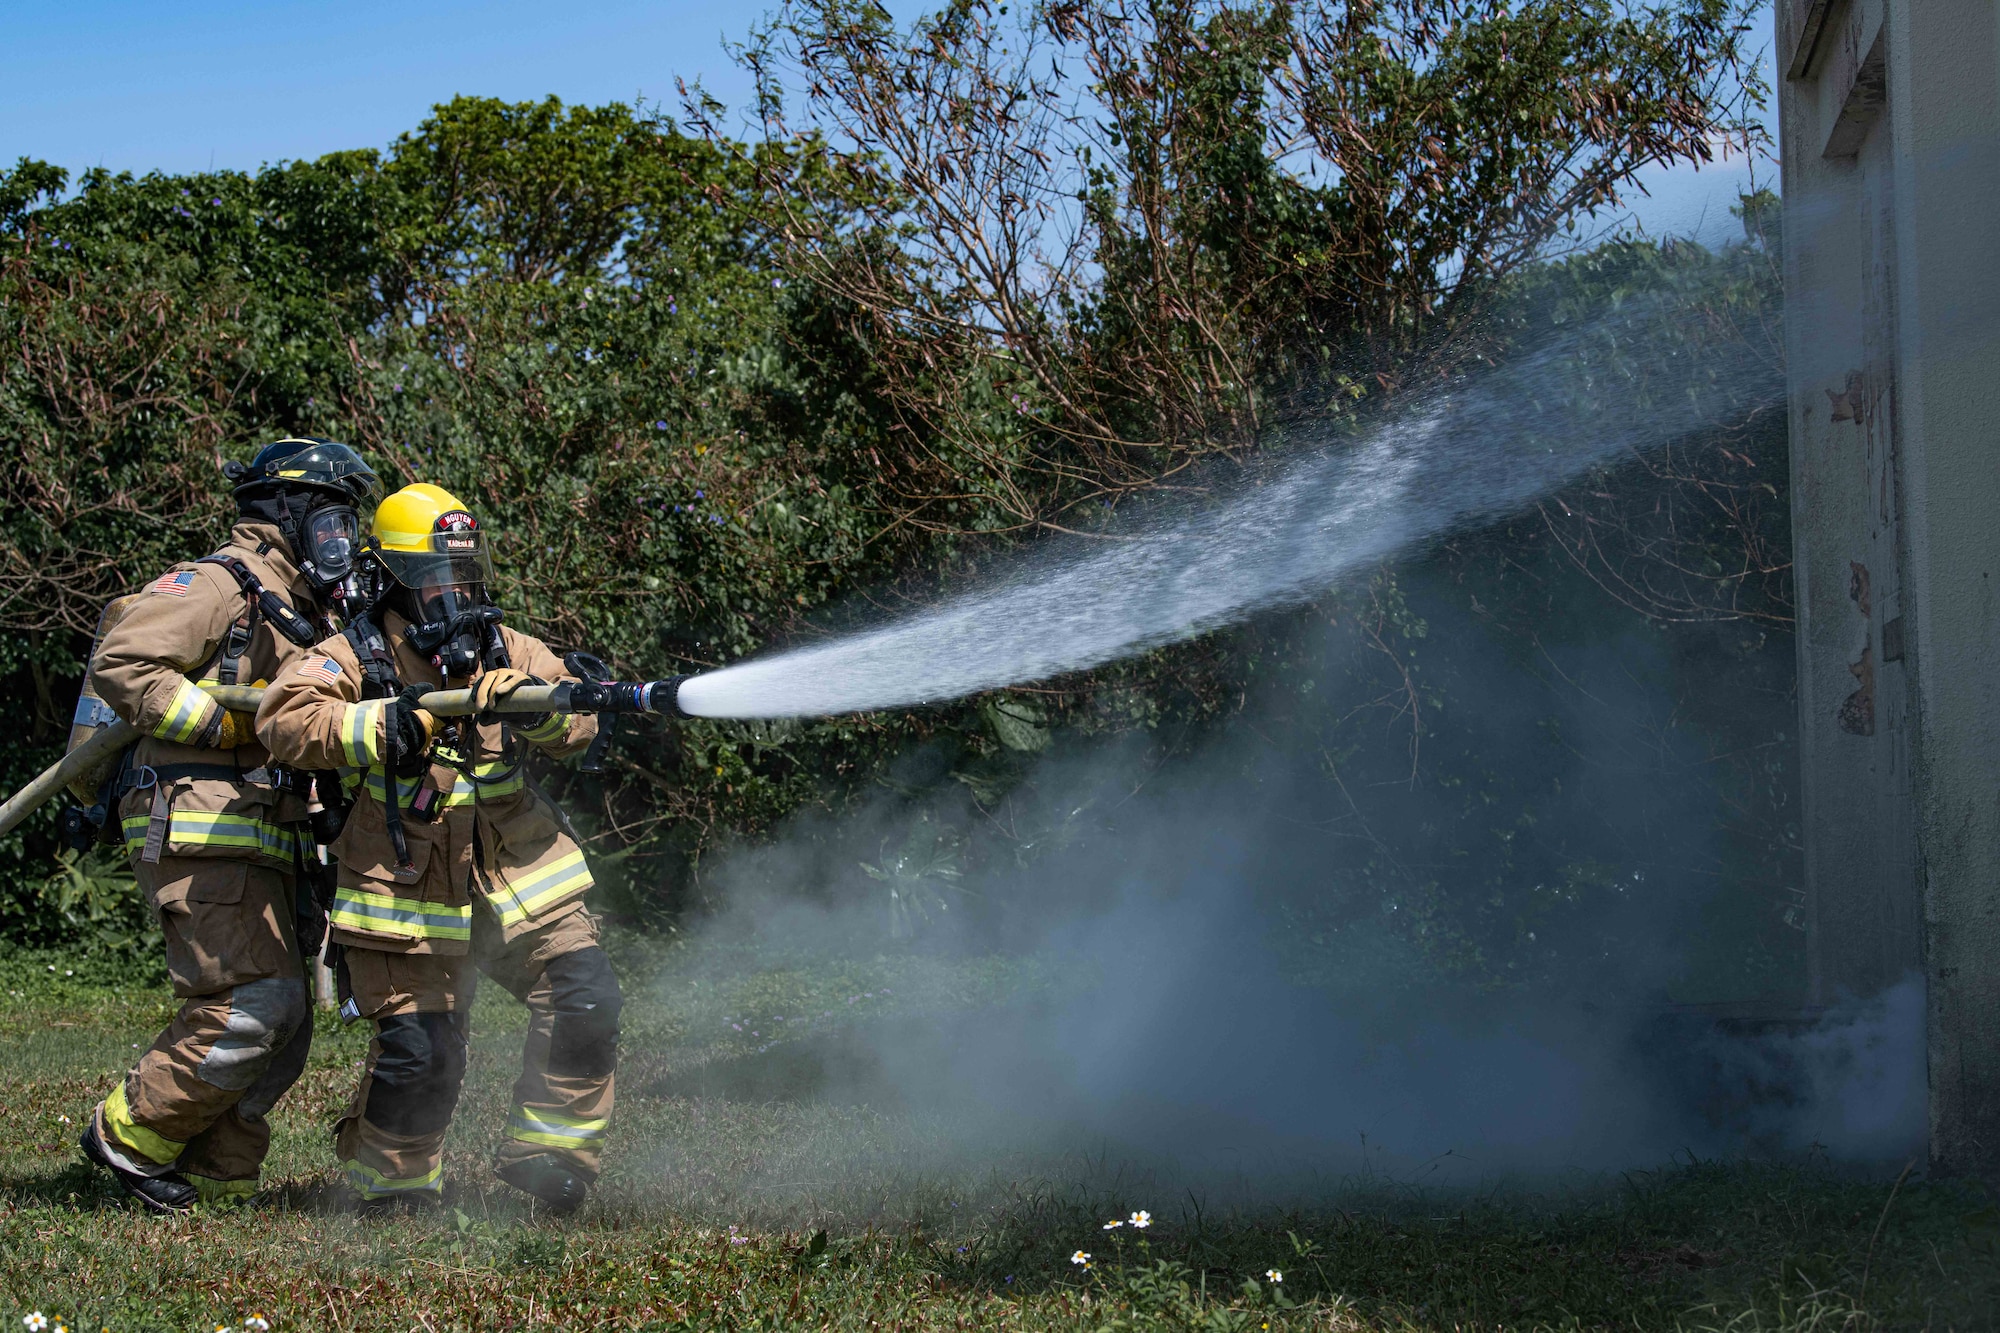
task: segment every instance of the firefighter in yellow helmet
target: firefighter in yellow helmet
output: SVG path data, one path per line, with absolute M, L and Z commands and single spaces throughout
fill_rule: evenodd
M 336 1150 L 353 1190 L 366 1202 L 434 1202 L 441 1193 L 441 1147 L 463 1080 L 474 965 L 528 1005 L 532 1017 L 511 1117 L 494 1167 L 501 1178 L 563 1211 L 579 1205 L 595 1177 L 611 1111 L 621 997 L 592 916 L 580 900 L 593 881 L 564 814 L 526 777 L 524 745 L 559 759 L 583 748 L 596 736 L 597 720 L 585 714 L 436 719 L 420 706 L 426 688 L 473 688 L 483 710 L 525 684 L 576 680 L 544 643 L 504 625 L 488 594 L 492 574 L 488 535 L 462 503 L 436 486 L 418 483 L 388 496 L 375 511 L 370 548 L 386 589 L 375 609 L 274 680 L 256 720 L 259 738 L 288 763 L 341 769 L 355 798 L 333 852 L 339 868 L 330 915 L 344 1016 L 369 1019 L 376 1029 L 365 1071 L 336 1132 Z
M 352 587 L 362 503 L 376 491 L 377 476 L 349 446 L 321 438 L 290 438 L 265 446 L 250 463 L 227 464 L 240 516 L 228 542 L 212 556 L 177 565 L 110 609 L 91 660 L 79 721 L 98 707 L 137 726 L 143 737 L 112 771 L 90 814 L 107 816 L 105 834 L 122 835 L 140 887 L 160 919 L 179 1014 L 93 1114 L 82 1135 L 82 1150 L 138 1201 L 159 1212 L 186 1212 L 195 1202 L 237 1202 L 253 1193 L 271 1137 L 266 1115 L 304 1069 L 312 1026 L 303 960 L 318 955 L 326 921 L 315 899 L 317 859 L 306 823 L 309 773 L 282 768 L 256 740 L 249 716 L 222 709 L 200 685 L 262 684 L 334 631 L 329 616 Z

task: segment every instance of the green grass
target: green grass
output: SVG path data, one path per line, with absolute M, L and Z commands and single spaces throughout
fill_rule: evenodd
M 520 1009 L 490 986 L 476 1009 L 474 1065 L 447 1153 L 451 1206 L 432 1216 L 371 1220 L 344 1211 L 325 1132 L 349 1092 L 366 1034 L 323 1019 L 308 1075 L 277 1113 L 268 1203 L 252 1211 L 167 1221 L 138 1214 L 76 1156 L 76 1125 L 173 1009 L 163 989 L 116 985 L 51 957 L 0 957 L 0 1326 L 38 1309 L 78 1330 L 207 1330 L 261 1311 L 278 1329 L 825 1328 L 1732 1329 L 1993 1328 L 2000 1303 L 2000 1217 L 1988 1196 L 1963 1184 L 1850 1180 L 1824 1168 L 1702 1164 L 1476 1196 L 1438 1194 L 1373 1177 L 1330 1189 L 1310 1208 L 1223 1208 L 1092 1162 L 959 1161 L 926 1152 L 937 1130 L 895 1108 L 817 1094 L 861 1022 L 968 1007 L 1060 981 L 1022 964 L 892 958 L 780 969 L 721 948 L 650 950 L 626 941 L 618 952 L 631 983 L 618 1119 L 601 1189 L 577 1219 L 540 1218 L 486 1169 L 519 1046 Z M 1101 1226 L 1140 1207 L 1154 1214 L 1150 1230 Z M 1095 1255 L 1088 1271 L 1069 1262 L 1078 1248 Z

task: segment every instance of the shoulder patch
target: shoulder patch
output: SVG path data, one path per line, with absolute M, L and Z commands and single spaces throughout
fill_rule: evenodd
M 327 680 L 337 680 L 342 674 L 342 669 L 338 662 L 331 658 L 314 656 L 302 660 L 299 669 L 302 674 L 315 675 Z
M 151 586 L 150 591 L 178 597 L 185 597 L 193 584 L 196 573 L 190 569 L 165 574 Z

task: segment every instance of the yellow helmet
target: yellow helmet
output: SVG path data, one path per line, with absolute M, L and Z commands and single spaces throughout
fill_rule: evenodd
M 491 581 L 492 567 L 487 535 L 464 504 L 440 487 L 427 483 L 414 483 L 386 497 L 376 509 L 371 524 L 372 548 L 392 577 L 406 588 L 420 589 L 426 584 L 485 584 Z

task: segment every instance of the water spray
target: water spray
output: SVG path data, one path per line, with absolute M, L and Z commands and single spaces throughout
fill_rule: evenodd
M 1163 504 L 1094 540 L 1071 539 L 1037 548 L 982 590 L 877 629 L 690 677 L 677 693 L 686 714 L 720 718 L 812 716 L 933 703 L 1086 669 L 1223 627 L 1258 611 L 1311 600 L 1360 567 L 1516 511 L 1588 472 L 1782 400 L 1777 368 L 1694 341 L 1678 308 L 1640 300 L 1609 316 L 1573 328 L 1528 356 L 1430 393 L 1412 395 L 1348 438 L 1293 450 L 1244 474 L 1201 506 Z

